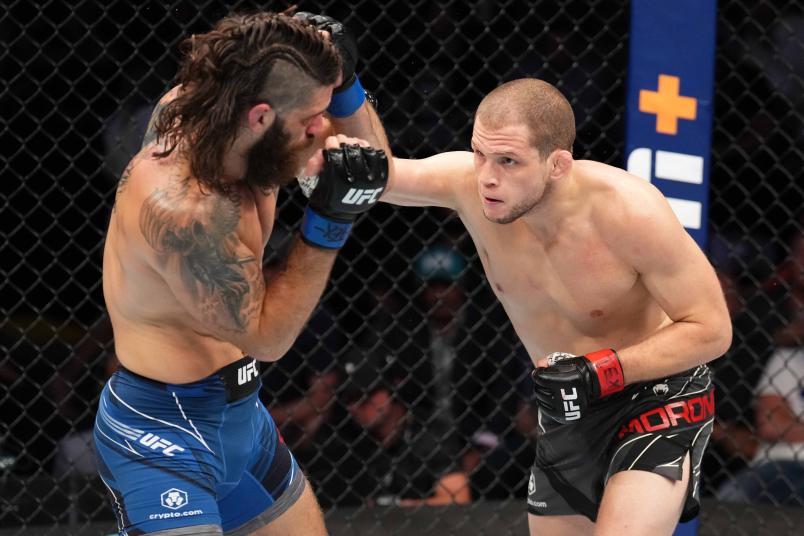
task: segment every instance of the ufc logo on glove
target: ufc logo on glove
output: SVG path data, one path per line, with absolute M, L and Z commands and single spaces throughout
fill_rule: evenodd
M 377 198 L 384 188 L 368 189 L 362 189 L 350 188 L 342 200 L 343 204 L 356 205 L 361 205 L 366 202 L 373 204 L 377 202 Z
M 579 397 L 576 390 L 573 386 L 571 394 L 567 394 L 564 389 L 559 390 L 563 401 L 563 405 L 565 414 L 564 416 L 566 421 L 581 419 L 580 406 L 574 402 Z

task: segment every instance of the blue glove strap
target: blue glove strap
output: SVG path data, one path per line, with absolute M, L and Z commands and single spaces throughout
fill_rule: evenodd
M 327 249 L 338 249 L 344 245 L 349 235 L 350 230 L 352 226 L 352 222 L 338 222 L 320 215 L 308 206 L 304 213 L 301 230 L 302 237 L 310 244 L 319 247 Z
M 332 98 L 327 111 L 332 117 L 338 118 L 342 118 L 350 116 L 362 106 L 366 99 L 364 90 L 358 78 L 356 76 L 353 84 L 348 88 L 342 91 L 333 93 Z

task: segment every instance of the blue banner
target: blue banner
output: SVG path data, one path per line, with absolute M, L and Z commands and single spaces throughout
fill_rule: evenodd
M 713 105 L 716 15 L 716 0 L 632 0 L 627 103 L 626 110 L 626 150 L 628 171 L 654 183 L 664 194 L 681 222 L 701 247 L 706 248 L 711 132 Z

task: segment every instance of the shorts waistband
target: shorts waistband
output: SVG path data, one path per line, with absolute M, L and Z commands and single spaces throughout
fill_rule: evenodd
M 169 384 L 143 376 L 129 370 L 122 365 L 118 366 L 118 373 L 148 384 L 160 390 L 178 389 L 189 391 L 196 389 L 205 390 L 211 386 L 222 384 L 225 390 L 227 402 L 233 402 L 250 395 L 259 389 L 261 385 L 259 366 L 255 358 L 247 356 L 221 368 L 212 374 L 200 380 L 182 384 Z

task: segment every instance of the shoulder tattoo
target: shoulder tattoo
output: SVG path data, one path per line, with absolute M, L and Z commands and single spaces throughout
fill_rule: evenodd
M 240 241 L 236 233 L 240 215 L 240 198 L 235 192 L 224 195 L 217 193 L 210 194 L 200 201 L 202 206 L 185 211 L 180 208 L 194 201 L 188 199 L 189 181 L 181 179 L 156 190 L 143 202 L 139 222 L 140 230 L 147 243 L 153 248 L 162 267 L 178 270 L 182 286 L 199 309 L 203 320 L 219 328 L 232 331 L 244 331 L 250 319 L 260 313 L 264 282 L 258 260 L 253 253 L 242 255 L 243 248 L 237 251 Z

